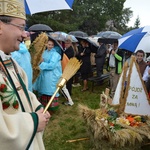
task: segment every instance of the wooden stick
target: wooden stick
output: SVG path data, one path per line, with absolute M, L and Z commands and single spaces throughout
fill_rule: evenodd
M 90 139 L 88 138 L 81 138 L 79 139 L 72 140 L 68 140 L 65 142 L 70 143 L 79 141 L 88 140 Z
M 53 100 L 58 91 L 59 91 L 60 87 L 58 87 L 55 92 L 50 99 L 43 112 L 44 114 L 46 112 Z
M 56 91 L 54 93 L 50 99 L 43 112 L 44 114 L 46 112 L 53 100 L 55 96 L 60 89 L 61 88 L 65 85 L 67 80 L 63 78 L 62 78 L 58 84 L 57 87 Z

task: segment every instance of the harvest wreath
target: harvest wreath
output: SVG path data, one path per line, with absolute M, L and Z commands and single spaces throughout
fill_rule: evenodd
M 108 150 L 139 150 L 144 145 L 148 144 L 150 137 L 150 100 L 143 81 L 137 64 L 136 65 L 135 57 L 132 57 L 129 66 L 126 62 L 125 64 L 119 80 L 113 100 L 109 97 L 109 89 L 106 88 L 104 92 L 100 95 L 100 109 L 93 110 L 85 106 L 81 105 L 80 106 L 81 113 L 88 126 L 91 137 L 90 139 L 93 141 L 95 149 Z M 136 88 L 141 90 L 132 90 Z M 135 82 L 135 77 L 136 79 L 139 82 Z
M 146 144 L 150 138 L 150 119 L 148 116 L 144 116 L 128 114 L 124 113 L 120 114 L 119 115 L 117 107 L 114 107 L 110 105 L 108 100 L 108 102 L 105 106 L 100 104 L 100 109 L 93 110 L 85 106 L 81 105 L 79 106 L 83 117 L 86 122 L 88 126 L 90 135 L 90 139 L 93 141 L 95 149 L 108 150 L 138 150 L 140 149 L 142 145 Z M 106 96 L 105 93 L 101 94 Z M 108 96 L 107 100 L 110 99 Z

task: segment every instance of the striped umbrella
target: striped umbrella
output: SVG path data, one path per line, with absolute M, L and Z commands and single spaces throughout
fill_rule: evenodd
M 144 27 L 132 30 L 123 35 L 119 40 L 119 48 L 129 50 L 127 51 L 136 52 L 138 50 L 142 50 L 147 53 L 150 53 L 150 26 L 146 26 Z
M 71 7 L 69 6 L 70 2 L 69 4 L 64 0 L 25 0 L 25 8 L 26 14 L 31 15 L 37 13 L 45 12 L 49 11 L 62 10 L 68 10 L 66 9 L 70 10 L 69 9 L 71 10 Z

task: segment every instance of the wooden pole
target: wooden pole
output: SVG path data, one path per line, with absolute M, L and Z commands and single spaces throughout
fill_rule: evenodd
M 43 112 L 44 114 L 46 112 L 52 102 L 55 97 L 55 96 L 60 89 L 61 88 L 65 85 L 67 80 L 63 78 L 62 77 L 59 83 L 58 83 L 56 91 L 54 93 L 50 99 Z
M 68 140 L 65 142 L 70 143 L 79 141 L 88 140 L 90 139 L 88 138 L 81 138 L 79 139 L 72 140 Z

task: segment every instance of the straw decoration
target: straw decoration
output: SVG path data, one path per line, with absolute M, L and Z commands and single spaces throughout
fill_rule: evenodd
M 113 150 L 130 150 L 134 148 L 135 149 L 140 149 L 141 145 L 143 145 L 146 141 L 150 139 L 149 129 L 150 129 L 148 125 L 144 123 L 140 126 L 134 127 L 122 123 L 116 122 L 118 123 L 116 124 L 121 126 L 121 128 L 114 131 L 111 131 L 111 129 L 109 123 L 105 122 L 108 117 L 108 113 L 103 111 L 101 108 L 99 109 L 94 110 L 89 108 L 88 107 L 83 105 L 79 105 L 79 111 L 84 120 L 87 125 L 91 142 L 93 142 L 94 146 L 94 149 L 101 149 L 106 150 L 104 149 Z M 122 115 L 124 114 L 120 114 L 120 116 Z
M 119 101 L 119 105 L 120 104 L 118 112 L 121 113 L 123 113 L 125 103 L 124 103 L 126 95 L 125 96 L 126 87 L 124 87 L 125 82 L 127 82 L 127 76 L 126 78 L 128 68 L 128 64 L 126 61 L 123 67 L 123 72 L 122 70 L 123 75 L 122 80 L 121 93 Z
M 81 65 L 81 62 L 80 62 L 74 57 L 70 59 L 63 72 L 62 78 L 66 79 L 67 81 L 77 72 Z
M 32 57 L 31 62 L 33 70 L 33 83 L 39 75 L 40 72 L 39 65 L 41 63 L 42 59 L 42 54 L 45 49 L 46 49 L 46 45 L 45 45 L 48 41 L 48 35 L 47 37 L 46 33 L 40 33 L 42 34 L 38 34 L 40 35 L 34 40 L 29 49 L 30 55 L 31 53 L 31 59 Z
M 67 64 L 59 81 L 57 85 L 57 89 L 56 90 L 49 101 L 45 108 L 43 113 L 45 113 L 49 107 L 53 100 L 55 96 L 60 89 L 61 88 L 65 85 L 68 80 L 78 71 L 82 63 L 76 58 L 74 57 L 75 58 L 71 58 Z
M 135 57 L 133 56 L 131 56 L 130 66 L 128 75 L 127 79 L 127 83 L 126 88 L 128 89 L 130 85 L 130 80 L 132 72 L 133 63 L 135 62 Z M 130 90 L 125 90 L 124 99 L 122 102 L 122 108 L 121 108 L 124 113 L 125 107 L 125 106 L 127 98 L 129 91 Z

